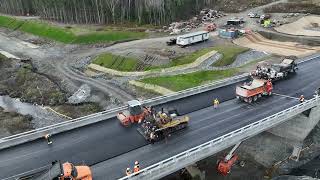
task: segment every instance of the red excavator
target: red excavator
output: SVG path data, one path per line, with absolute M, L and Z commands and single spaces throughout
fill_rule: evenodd
M 236 144 L 233 148 L 227 155 L 224 159 L 219 161 L 217 167 L 217 172 L 224 176 L 228 175 L 231 171 L 232 166 L 234 165 L 239 158 L 238 155 L 234 154 L 235 150 L 240 146 L 241 142 L 237 144 Z
M 209 32 L 215 31 L 217 29 L 217 25 L 214 23 L 210 23 L 205 26 L 205 30 Z
M 142 106 L 141 102 L 137 100 L 131 100 L 133 101 L 128 101 L 128 110 L 126 110 L 117 114 L 117 117 L 121 124 L 127 127 L 131 124 L 134 123 L 141 123 L 145 118 L 147 116 L 151 114 L 151 108 Z

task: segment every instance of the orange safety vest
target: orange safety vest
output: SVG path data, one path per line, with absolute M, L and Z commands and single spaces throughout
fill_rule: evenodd
M 134 173 L 137 172 L 139 172 L 140 168 L 139 165 L 135 165 L 134 168 Z

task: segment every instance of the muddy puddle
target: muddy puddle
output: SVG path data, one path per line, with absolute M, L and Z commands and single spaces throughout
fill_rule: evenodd
M 66 120 L 62 118 L 52 112 L 49 111 L 42 106 L 38 105 L 34 105 L 29 103 L 22 102 L 17 98 L 12 98 L 8 96 L 0 96 L 0 107 L 4 108 L 6 111 L 15 112 L 16 112 L 23 115 L 31 115 L 33 118 L 32 123 L 34 127 L 34 128 L 38 128 L 48 126 L 57 123 L 65 121 Z

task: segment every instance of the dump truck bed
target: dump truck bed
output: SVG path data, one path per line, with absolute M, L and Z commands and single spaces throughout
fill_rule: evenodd
M 261 94 L 264 92 L 264 87 L 260 87 L 253 89 L 246 89 L 242 87 L 237 87 L 236 89 L 236 93 L 238 96 L 245 97 L 251 97 L 256 95 Z
M 236 94 L 237 96 L 246 97 L 251 97 L 260 94 L 264 93 L 265 90 L 264 85 L 265 81 L 264 80 L 260 80 L 254 79 L 250 85 L 237 86 L 236 89 Z

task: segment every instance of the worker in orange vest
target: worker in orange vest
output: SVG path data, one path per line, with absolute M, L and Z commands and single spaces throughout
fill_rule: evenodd
M 45 138 L 47 141 L 48 145 L 52 144 L 51 134 L 50 136 L 50 134 L 46 134 L 45 137 Z
M 132 172 L 130 168 L 128 167 L 126 170 L 126 176 L 128 176 L 132 174 Z
M 303 95 L 301 95 L 299 99 L 300 103 L 303 103 L 305 99 Z
M 135 161 L 134 169 L 134 173 L 141 171 L 140 170 L 140 166 L 138 161 Z

